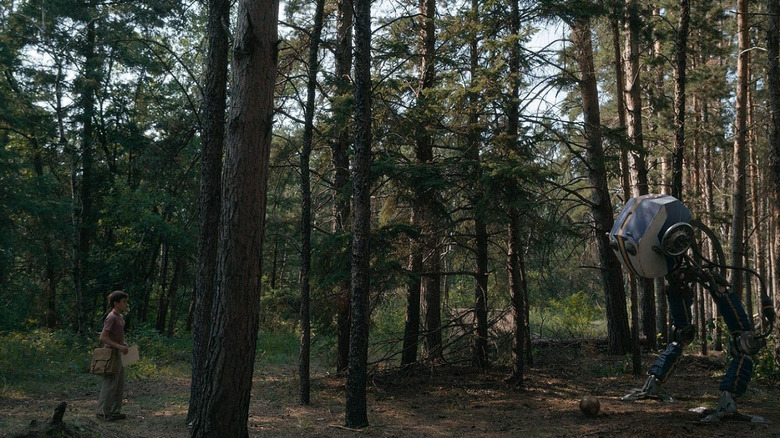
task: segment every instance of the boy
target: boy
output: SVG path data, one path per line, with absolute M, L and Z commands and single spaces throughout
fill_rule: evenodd
M 123 354 L 127 354 L 129 348 L 124 339 L 124 331 L 125 323 L 123 315 L 129 308 L 128 296 L 125 292 L 117 290 L 108 295 L 108 303 L 111 310 L 105 320 L 99 340 L 108 348 L 116 349 Z M 125 419 L 126 415 L 121 413 L 124 385 L 124 368 L 120 359 L 118 366 L 118 370 L 115 374 L 103 376 L 103 382 L 98 401 L 97 417 L 107 421 L 112 421 Z

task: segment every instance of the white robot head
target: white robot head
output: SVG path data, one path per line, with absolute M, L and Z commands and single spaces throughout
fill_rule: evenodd
M 610 245 L 623 265 L 633 274 L 646 278 L 656 278 L 664 276 L 674 269 L 677 257 L 686 252 L 693 242 L 693 230 L 690 224 L 691 214 L 687 207 L 679 200 L 669 195 L 649 194 L 630 199 L 619 214 L 609 235 Z

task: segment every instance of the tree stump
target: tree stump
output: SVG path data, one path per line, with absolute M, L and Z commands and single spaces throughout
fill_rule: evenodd
M 47 421 L 41 425 L 37 420 L 32 420 L 26 430 L 20 433 L 10 435 L 10 438 L 22 438 L 59 437 L 76 437 L 82 438 L 84 437 L 72 426 L 62 421 L 67 407 L 67 402 L 61 402 L 55 409 L 53 416 Z

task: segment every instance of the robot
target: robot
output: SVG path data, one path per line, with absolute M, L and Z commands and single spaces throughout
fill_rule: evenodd
M 719 386 L 720 396 L 717 407 L 702 421 L 715 423 L 728 416 L 738 415 L 735 399 L 744 393 L 753 373 L 752 356 L 765 346 L 767 335 L 772 331 L 775 319 L 775 311 L 760 276 L 752 270 L 744 269 L 761 280 L 761 300 L 763 325 L 754 327 L 739 298 L 725 277 L 725 269 L 735 269 L 725 265 L 723 250 L 715 234 L 701 222 L 692 218 L 691 212 L 681 201 L 669 195 L 649 194 L 630 199 L 619 214 L 609 235 L 610 245 L 624 267 L 634 275 L 645 278 L 665 277 L 668 285 L 666 294 L 673 328 L 671 341 L 648 370 L 648 377 L 643 386 L 624 396 L 622 400 L 631 401 L 652 398 L 668 401 L 672 399 L 662 394 L 662 386 L 672 375 L 685 347 L 696 338 L 696 328 L 692 323 L 691 309 L 695 285 L 700 285 L 706 289 L 717 304 L 718 313 L 722 316 L 731 335 L 729 351 L 732 358 L 726 373 Z M 704 238 L 708 239 L 717 260 L 709 260 L 703 253 L 701 243 Z

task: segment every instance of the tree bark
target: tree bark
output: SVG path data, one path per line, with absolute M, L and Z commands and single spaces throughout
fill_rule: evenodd
M 362 428 L 368 426 L 366 393 L 367 373 L 367 357 L 370 315 L 369 304 L 370 282 L 370 184 L 369 173 L 371 161 L 372 136 L 371 121 L 372 114 L 371 107 L 371 4 L 370 0 L 355 0 L 355 50 L 354 54 L 355 72 L 355 153 L 352 173 L 353 189 L 353 214 L 351 315 L 349 356 L 346 389 L 345 426 L 355 428 Z
M 90 20 L 86 26 L 87 33 L 83 49 L 84 65 L 84 75 L 81 87 L 82 111 L 82 133 L 80 154 L 74 150 L 72 161 L 71 178 L 73 198 L 72 223 L 75 234 L 74 238 L 72 275 L 74 284 L 75 301 L 76 329 L 78 333 L 85 333 L 87 326 L 85 302 L 87 291 L 87 281 L 89 273 L 89 255 L 94 227 L 93 207 L 94 163 L 94 133 L 93 120 L 95 116 L 95 95 L 100 83 L 99 60 L 95 51 L 96 43 L 96 20 Z M 77 168 L 81 169 L 80 176 Z
M 687 59 L 687 44 L 690 20 L 690 0 L 679 0 L 679 8 L 678 29 L 676 34 L 675 49 L 675 77 L 674 116 L 675 135 L 672 164 L 672 182 L 671 195 L 680 200 L 683 201 L 682 185 L 683 165 L 685 142 L 686 81 Z
M 618 126 L 621 130 L 626 129 L 625 84 L 624 64 L 622 60 L 620 45 L 620 20 L 614 16 L 611 21 L 614 52 L 616 81 L 616 100 L 618 111 Z M 627 280 L 630 294 L 631 304 L 630 310 L 631 316 L 631 335 L 632 339 L 638 340 L 639 334 L 639 323 L 638 300 L 637 281 L 633 274 L 629 273 Z M 628 148 L 623 144 L 620 149 L 621 186 L 624 202 L 632 198 L 630 178 L 631 173 L 628 158 Z M 639 374 L 641 369 L 641 351 L 639 347 L 639 342 L 632 342 L 632 370 L 634 374 Z
M 350 126 L 348 114 L 352 114 L 352 109 L 346 96 L 352 92 L 350 78 L 352 66 L 352 42 L 353 8 L 352 0 L 338 0 L 337 39 L 335 50 L 335 67 L 337 94 L 343 97 L 334 103 L 334 118 L 338 126 L 336 137 L 330 146 L 334 171 L 334 219 L 333 230 L 334 234 L 346 234 L 349 230 L 350 204 L 349 181 L 349 163 L 348 152 L 350 144 Z M 348 279 L 337 284 L 337 347 L 336 370 L 340 373 L 347 370 L 349 353 L 350 304 L 350 292 L 351 286 Z
M 442 356 L 441 309 L 441 293 L 439 240 L 438 226 L 435 219 L 436 192 L 434 188 L 421 186 L 418 182 L 413 203 L 415 218 L 419 220 L 419 225 L 422 237 L 421 252 L 423 272 L 421 276 L 421 293 L 424 305 L 422 306 L 424 326 L 423 346 L 428 359 L 439 360 Z M 436 5 L 435 0 L 421 0 L 420 5 L 421 35 L 420 33 L 421 49 L 420 81 L 417 93 L 418 114 L 427 114 L 428 100 L 425 93 L 435 85 L 435 17 Z M 430 166 L 433 161 L 433 140 L 427 116 L 423 116 L 415 136 L 416 163 L 420 166 Z
M 480 368 L 485 368 L 489 367 L 488 346 L 488 236 L 486 223 L 479 205 L 482 192 L 479 181 L 482 177 L 480 158 L 480 134 L 478 108 L 477 103 L 478 95 L 473 91 L 469 93 L 470 108 L 469 112 L 468 143 L 465 156 L 474 168 L 473 177 L 475 191 L 471 201 L 474 208 L 475 254 L 476 275 L 474 281 L 474 326 L 472 356 L 472 364 Z M 475 31 L 471 39 L 470 46 L 470 65 L 471 85 L 472 89 L 478 87 L 478 63 L 479 57 L 478 46 L 479 38 Z M 473 17 L 478 17 L 479 11 L 479 0 L 472 0 L 471 11 Z M 514 122 L 516 132 L 516 115 L 509 114 L 508 126 Z M 510 78 L 518 73 L 512 71 L 513 67 L 510 66 Z M 511 7 L 515 7 L 513 0 Z M 514 137 L 518 136 L 515 131 Z
M 601 272 L 606 298 L 608 338 L 608 354 L 624 355 L 630 350 L 630 336 L 621 268 L 619 262 L 609 246 L 607 234 L 611 229 L 614 222 L 607 184 L 604 152 L 603 148 L 597 86 L 594 68 L 590 29 L 590 22 L 588 18 L 576 18 L 572 27 L 573 44 L 577 53 L 577 62 L 581 73 L 580 88 L 583 106 L 584 128 L 586 147 L 586 158 L 591 186 L 591 214 L 593 215 Z
M 780 243 L 780 0 L 767 0 L 768 27 L 767 32 L 767 77 L 769 101 L 769 136 L 771 163 L 770 177 L 771 185 L 775 189 L 771 195 L 770 214 L 773 218 L 772 234 L 774 235 L 774 251 L 770 251 L 772 261 L 770 270 L 772 282 L 770 286 L 777 306 L 777 296 L 780 292 L 780 258 L 777 253 Z
M 318 53 L 323 25 L 324 7 L 324 0 L 317 0 L 310 42 L 308 64 L 307 98 L 306 102 L 303 141 L 303 146 L 300 158 L 301 176 L 301 236 L 300 313 L 301 333 L 299 367 L 299 403 L 307 406 L 310 402 L 310 354 L 311 346 L 310 291 L 312 212 L 312 207 L 310 177 L 310 160 L 313 144 L 315 99 L 317 82 L 317 73 L 319 69 Z
M 631 157 L 633 165 L 634 196 L 650 193 L 647 174 L 647 152 L 644 145 L 642 115 L 642 105 L 639 56 L 639 32 L 642 24 L 639 10 L 640 6 L 638 0 L 626 0 L 626 6 L 624 26 L 625 44 L 624 56 L 625 80 L 625 93 L 627 132 L 629 138 L 634 148 Z M 652 279 L 636 278 L 638 289 L 638 300 L 642 303 L 640 325 L 644 330 L 646 337 L 653 337 L 655 333 L 655 323 L 656 317 L 654 283 Z M 635 335 L 634 343 L 640 341 Z
M 526 335 L 526 327 L 525 323 L 527 300 L 527 286 L 521 241 L 519 235 L 519 212 L 514 208 L 510 208 L 507 245 L 508 250 L 507 263 L 513 320 L 512 367 L 511 375 L 507 380 L 512 386 L 517 387 L 522 386 L 524 382 L 524 346 Z
M 204 392 L 206 361 L 209 341 L 211 337 L 211 313 L 216 287 L 215 283 L 221 197 L 221 171 L 224 146 L 229 40 L 229 22 L 230 0 L 209 0 L 208 25 L 207 32 L 208 40 L 203 101 L 200 191 L 198 200 L 199 210 L 199 224 L 193 310 L 193 353 L 190 403 L 188 413 L 188 423 L 193 422 L 195 414 L 201 411 L 201 399 L 198 395 Z
M 737 18 L 739 51 L 737 66 L 736 114 L 735 129 L 732 204 L 731 264 L 737 269 L 732 270 L 731 284 L 736 294 L 741 298 L 743 287 L 743 274 L 739 269 L 744 266 L 744 239 L 746 196 L 746 183 L 747 125 L 747 107 L 749 72 L 749 50 L 750 44 L 748 11 L 748 0 L 738 0 Z
M 217 289 L 212 312 L 213 324 L 208 349 L 199 411 L 193 417 L 191 437 L 231 436 L 248 437 L 248 413 L 257 340 L 261 278 L 261 261 L 265 216 L 268 169 L 274 106 L 274 89 L 277 60 L 277 24 L 278 4 L 276 0 L 242 1 L 238 2 L 237 23 L 233 44 L 231 104 L 226 140 L 226 151 L 223 169 L 222 200 L 217 269 Z
M 401 365 L 405 367 L 417 362 L 417 353 L 419 341 L 420 323 L 421 289 L 422 255 L 419 241 L 415 238 L 410 238 L 410 246 L 409 269 L 411 273 L 406 285 L 406 314 L 404 330 L 404 336 Z M 411 221 L 412 224 L 416 223 L 413 211 Z

